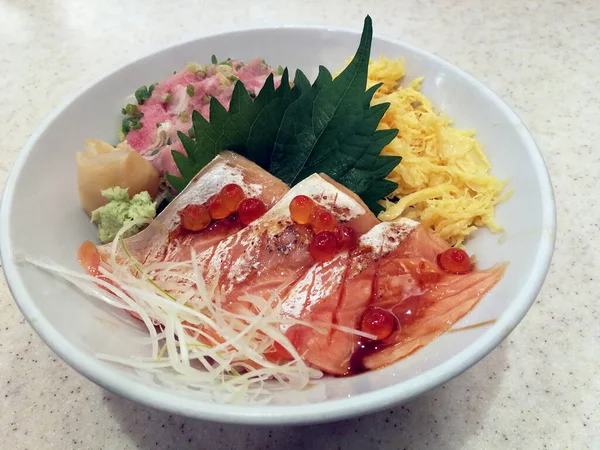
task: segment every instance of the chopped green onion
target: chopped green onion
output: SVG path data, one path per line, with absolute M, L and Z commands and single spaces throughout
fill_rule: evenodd
M 188 131 L 188 136 L 193 139 L 195 138 L 195 132 L 193 127 L 191 127 Z
M 171 145 L 172 143 L 171 138 L 168 138 L 166 144 L 167 145 Z
M 218 60 L 216 56 L 213 54 L 211 57 L 211 63 L 216 65 L 217 63 L 218 65 Z
M 239 78 L 237 76 L 233 75 L 232 74 L 229 78 L 230 81 L 235 82 L 239 80 Z
M 276 72 L 278 75 L 282 75 L 284 71 L 284 68 L 280 65 L 279 65 Z
M 186 88 L 187 95 L 191 97 L 193 97 L 194 96 L 195 88 L 193 84 L 188 84 Z
M 125 134 L 123 130 L 124 129 L 120 129 L 118 133 L 118 138 L 119 142 L 123 142 L 125 139 Z
M 209 103 L 210 101 L 210 96 L 206 95 L 203 98 L 204 102 Z
M 122 131 L 125 136 L 129 131 L 134 130 L 140 129 L 142 128 L 141 119 L 142 118 L 144 114 L 143 113 L 139 113 L 133 117 L 129 117 L 123 120 L 122 123 Z
M 127 104 L 124 109 L 126 115 L 134 116 L 135 115 L 138 113 L 138 109 L 137 105 L 131 104 Z
M 151 153 L 151 157 L 152 156 L 156 155 L 159 151 L 157 148 L 155 151 L 154 149 Z
M 205 70 L 204 70 L 201 69 L 196 71 L 196 75 L 197 75 L 202 78 L 206 77 L 207 73 Z
M 181 121 L 185 123 L 189 121 L 190 119 L 189 114 L 185 111 L 183 112 L 181 112 L 178 117 L 179 117 Z
M 172 93 L 168 93 L 163 99 L 163 103 L 169 103 L 171 101 L 173 96 Z
M 154 89 L 155 85 L 150 85 L 149 87 L 145 86 L 142 86 L 136 90 L 134 94 L 137 101 L 139 105 L 143 104 L 145 100 L 146 100 L 151 97 L 152 93 Z

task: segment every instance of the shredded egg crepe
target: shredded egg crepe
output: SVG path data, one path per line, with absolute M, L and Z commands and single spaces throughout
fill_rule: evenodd
M 399 132 L 397 137 L 383 150 L 383 154 L 402 156 L 402 161 L 387 177 L 398 184 L 398 189 L 382 202 L 386 210 L 378 217 L 384 221 L 393 221 L 405 217 L 420 221 L 425 227 L 454 246 L 460 246 L 468 235 L 480 227 L 486 226 L 493 232 L 503 231 L 494 218 L 495 205 L 507 198 L 511 193 L 502 194 L 507 182 L 499 180 L 490 174 L 490 165 L 474 135 L 475 130 L 462 130 L 451 127 L 452 121 L 447 117 L 435 111 L 433 105 L 420 91 L 423 78 L 415 79 L 405 87 L 399 86 L 399 81 L 405 76 L 403 59 L 391 60 L 381 56 L 378 61 L 370 61 L 368 87 L 383 83 L 374 96 L 373 104 L 389 102 L 390 106 L 380 124 L 379 129 L 397 128 Z

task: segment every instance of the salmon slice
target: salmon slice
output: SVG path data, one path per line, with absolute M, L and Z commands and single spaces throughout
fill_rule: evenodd
M 325 331 L 298 325 L 283 328 L 287 336 L 298 351 L 308 363 L 330 374 L 345 375 L 379 367 L 395 362 L 440 335 L 469 311 L 502 276 L 503 266 L 465 275 L 449 275 L 439 269 L 436 262 L 438 254 L 450 247 L 430 234 L 415 221 L 405 219 L 395 223 L 381 223 L 360 238 L 358 249 L 350 253 L 341 254 L 328 263 L 315 265 L 294 287 L 283 301 L 282 312 L 284 316 L 309 322 Z M 357 329 L 366 310 L 371 307 L 379 307 L 393 312 L 397 318 L 399 327 L 391 337 L 375 346 L 370 341 L 343 330 L 333 328 L 329 324 Z
M 390 223 L 380 223 L 360 238 L 358 248 L 351 252 L 342 253 L 329 262 L 315 265 L 294 287 L 282 303 L 282 313 L 285 317 L 309 322 L 325 331 L 298 325 L 289 328 L 283 327 L 287 337 L 307 362 L 327 373 L 338 375 L 348 374 L 351 357 L 357 348 L 359 340 L 357 336 L 346 331 L 331 328 L 330 324 L 354 329 L 358 328 L 359 322 L 366 309 L 371 305 L 380 275 L 378 260 L 383 259 L 395 250 L 401 241 L 413 231 L 418 223 L 411 221 L 405 223 L 392 225 L 393 233 L 383 231 L 390 228 Z
M 365 214 L 354 219 L 351 225 L 359 235 L 362 235 L 381 222 L 372 214 Z M 358 195 L 326 174 L 320 173 L 319 175 L 326 181 L 333 185 L 336 188 L 343 193 L 347 195 L 363 207 L 364 211 L 369 211 L 368 207 Z
M 207 283 L 217 286 L 230 302 L 235 302 L 244 294 L 254 294 L 267 299 L 278 289 L 280 297 L 285 289 L 292 286 L 314 263 L 308 249 L 314 233 L 308 227 L 295 224 L 291 219 L 289 211 L 289 204 L 294 197 L 301 194 L 311 198 L 318 204 L 333 214 L 339 222 L 354 228 L 359 235 L 368 223 L 374 223 L 378 221 L 371 212 L 351 196 L 341 191 L 316 173 L 295 186 L 269 211 L 265 215 L 234 235 L 221 241 L 216 247 L 207 250 L 198 256 L 198 261 L 205 265 L 204 273 Z
M 461 275 L 448 276 L 444 281 L 422 295 L 416 308 L 411 312 L 414 317 L 411 322 L 401 327 L 399 332 L 392 342 L 386 344 L 381 348 L 365 356 L 362 361 L 364 369 L 369 370 L 381 368 L 407 356 L 426 345 L 451 328 L 453 324 L 466 315 L 501 278 L 506 268 L 502 263 L 487 270 L 475 272 L 467 276 Z M 402 303 L 392 310 L 397 317 L 402 317 L 410 307 Z
M 145 230 L 125 240 L 127 248 L 136 259 L 143 263 L 165 260 L 172 261 L 189 260 L 192 248 L 199 253 L 215 245 L 223 239 L 234 234 L 244 227 L 236 220 L 230 219 L 219 221 L 199 232 L 182 232 L 179 226 L 180 220 L 178 212 L 190 204 L 203 204 L 213 195 L 219 192 L 225 184 L 234 183 L 242 187 L 246 196 L 261 199 L 269 209 L 278 202 L 289 189 L 287 185 L 257 165 L 243 157 L 232 152 L 223 152 L 217 156 L 195 176 L 189 184 Z M 101 255 L 106 258 L 110 252 L 111 244 L 97 247 Z
M 249 310 L 253 312 L 251 304 L 242 300 L 244 295 L 255 295 L 264 299 L 275 298 L 283 298 L 296 283 L 315 264 L 308 249 L 314 233 L 308 226 L 295 224 L 290 217 L 289 204 L 294 197 L 301 194 L 310 197 L 313 201 L 333 214 L 338 222 L 354 228 L 357 233 L 368 223 L 377 221 L 371 212 L 349 195 L 341 191 L 318 175 L 314 174 L 295 186 L 269 211 L 263 216 L 235 234 L 223 240 L 216 246 L 198 254 L 196 258 L 207 285 L 218 288 L 220 307 L 242 315 Z M 206 332 L 205 327 L 199 326 L 198 331 Z M 337 284 L 336 280 L 332 277 L 332 283 Z

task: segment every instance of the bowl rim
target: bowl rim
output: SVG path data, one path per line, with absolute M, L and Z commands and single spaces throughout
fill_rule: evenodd
M 215 403 L 176 397 L 118 374 L 97 359 L 76 348 L 39 313 L 18 272 L 11 241 L 10 213 L 14 207 L 17 182 L 35 144 L 42 134 L 69 105 L 98 83 L 134 63 L 194 42 L 231 35 L 243 35 L 249 33 L 283 32 L 290 30 L 305 32 L 332 32 L 360 37 L 360 32 L 351 28 L 304 25 L 282 25 L 278 26 L 250 27 L 189 38 L 173 44 L 159 47 L 139 57 L 122 64 L 98 77 L 67 99 L 47 116 L 30 137 L 17 157 L 7 179 L 0 207 L 0 256 L 9 289 L 22 314 L 45 343 L 70 366 L 96 384 L 133 401 L 161 410 L 194 418 L 229 423 L 264 425 L 294 425 L 329 422 L 359 416 L 407 401 L 450 380 L 475 364 L 501 343 L 523 318 L 537 297 L 550 267 L 556 236 L 556 207 L 552 184 L 544 159 L 531 134 L 522 120 L 498 95 L 472 75 L 440 57 L 406 42 L 375 34 L 372 41 L 384 41 L 423 57 L 447 69 L 471 84 L 489 100 L 509 119 L 518 124 L 517 131 L 535 168 L 533 175 L 541 189 L 542 216 L 544 227 L 544 238 L 535 257 L 532 271 L 516 301 L 479 339 L 438 367 L 427 371 L 412 379 L 367 393 L 334 400 L 292 406 L 274 405 L 236 405 Z

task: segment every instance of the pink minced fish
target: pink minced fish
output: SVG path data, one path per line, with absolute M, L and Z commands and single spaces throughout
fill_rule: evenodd
M 144 114 L 140 121 L 142 128 L 130 131 L 126 136 L 127 143 L 135 150 L 149 159 L 153 165 L 161 174 L 168 173 L 176 176 L 180 174 L 172 156 L 172 150 L 185 153 L 177 132 L 182 132 L 187 135 L 192 125 L 191 119 L 193 111 L 198 111 L 205 119 L 209 120 L 209 98 L 215 98 L 228 110 L 236 79 L 240 80 L 248 91 L 257 95 L 270 74 L 274 74 L 274 88 L 279 86 L 281 79 L 262 59 L 255 59 L 247 63 L 237 60 L 231 60 L 226 64 L 205 66 L 202 70 L 183 69 L 157 84 L 153 89 L 151 97 L 138 106 L 138 112 Z

